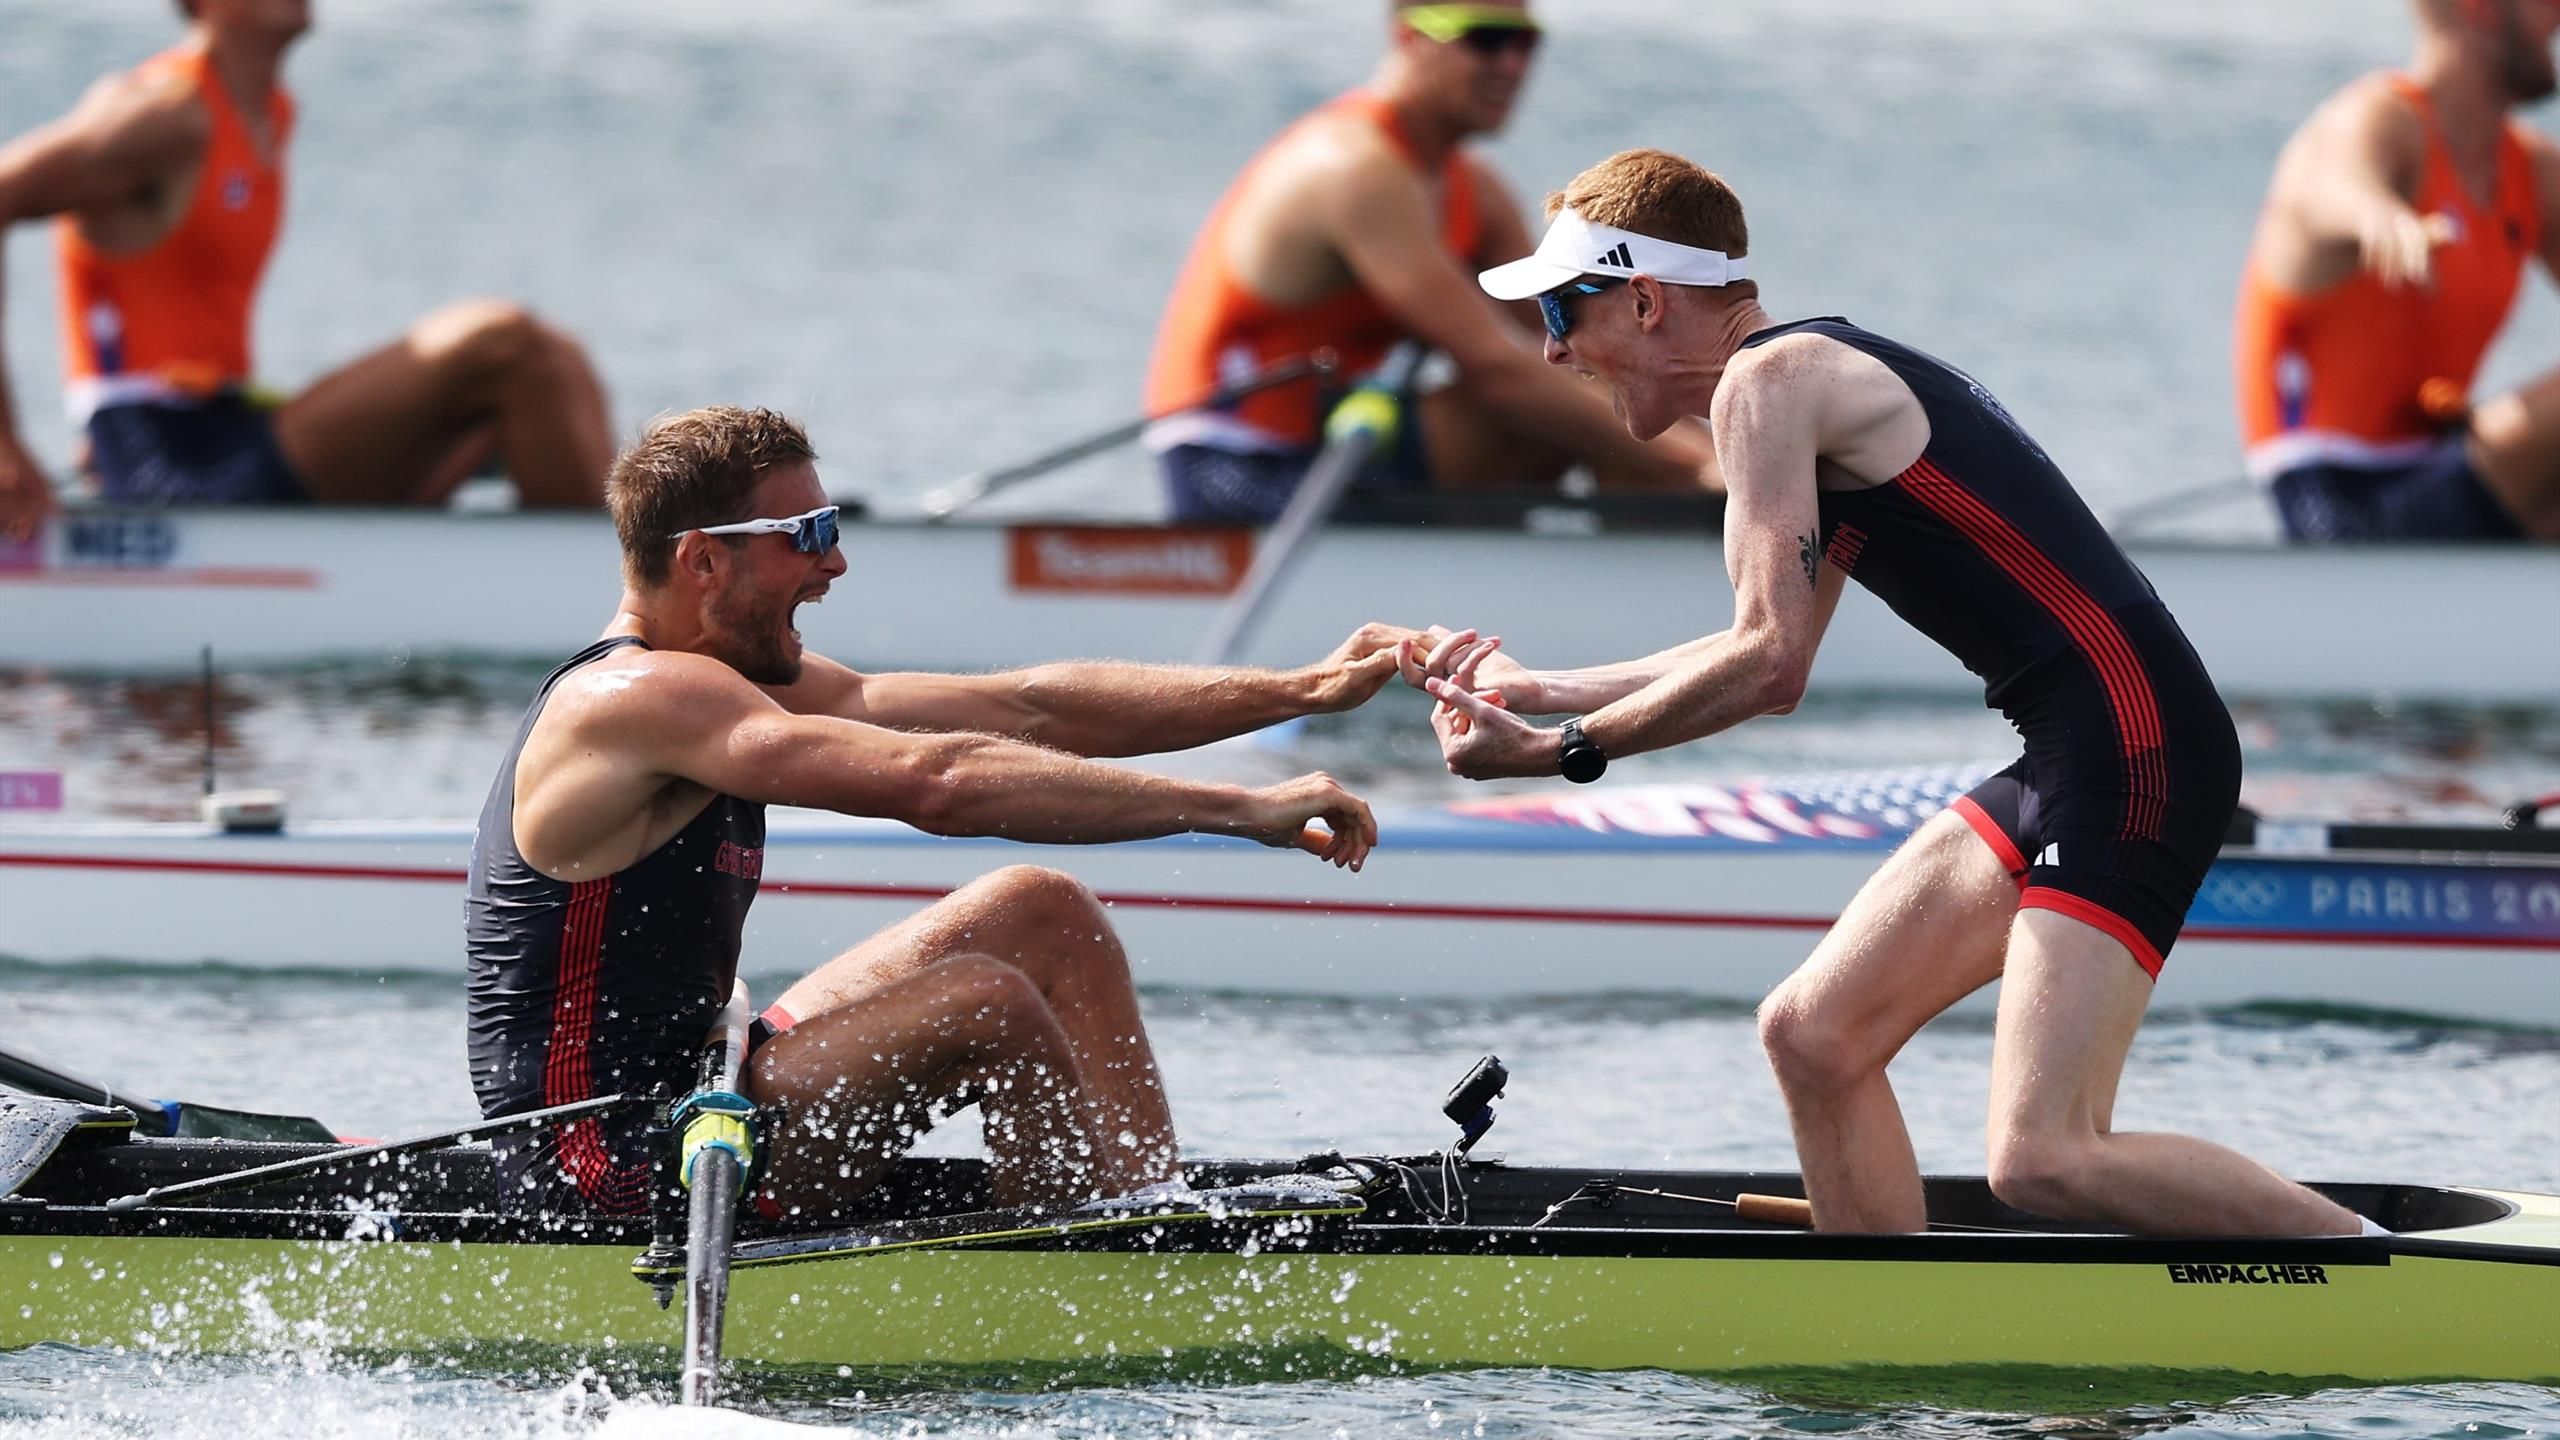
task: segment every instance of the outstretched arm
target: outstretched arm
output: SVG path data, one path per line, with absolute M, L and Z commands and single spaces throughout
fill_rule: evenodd
M 2412 203 L 2424 161 L 2424 124 L 2398 96 L 2376 82 L 2357 86 L 2331 100 L 2302 127 L 2280 156 L 2269 202 L 2273 216 L 2292 227 L 2302 269 L 2316 276 L 2318 254 L 2352 253 L 2358 263 L 2394 286 L 2422 286 L 2432 283 L 2434 248 L 2455 238 L 2450 220 L 2420 214 Z
M 787 708 L 903 730 L 983 732 L 1085 756 L 1130 756 L 1186 749 L 1308 714 L 1348 710 L 1366 701 L 1395 674 L 1397 642 L 1417 632 L 1379 624 L 1364 625 L 1327 657 L 1296 669 L 1278 670 L 1149 665 L 1109 661 L 1066 661 L 988 675 L 863 674 L 812 658 L 802 683 L 773 693 Z
M 1846 577 L 1820 562 L 1815 470 L 1828 377 L 1816 358 L 1782 342 L 1729 372 L 1716 402 L 1715 426 L 1730 488 L 1724 544 L 1738 605 L 1732 629 L 1630 666 L 1661 666 L 1658 677 L 1583 718 L 1583 733 L 1607 755 L 1621 756 L 1673 746 L 1730 728 L 1754 716 L 1791 709 L 1802 694 L 1812 660 Z M 1435 719 L 1452 772 L 1474 778 L 1554 774 L 1561 740 L 1555 731 L 1534 729 L 1460 683 L 1434 678 L 1427 683 L 1443 707 Z
M 832 716 L 793 714 L 713 660 L 667 653 L 624 667 L 613 681 L 568 695 L 578 741 L 566 766 L 615 765 L 643 784 L 678 780 L 760 803 L 800 805 L 902 821 L 933 834 L 990 836 L 1047 843 L 1106 843 L 1190 832 L 1238 835 L 1272 845 L 1297 846 L 1356 867 L 1377 837 L 1367 806 L 1321 774 L 1259 789 L 1159 776 L 985 734 L 911 734 Z M 1309 834 L 1305 826 L 1323 820 L 1331 834 Z

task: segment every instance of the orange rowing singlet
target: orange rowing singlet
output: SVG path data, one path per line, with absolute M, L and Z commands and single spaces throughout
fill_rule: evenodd
M 2405 76 L 2388 77 L 2393 90 L 2418 109 L 2427 133 L 2427 153 L 2414 206 L 2422 214 L 2450 216 L 2458 237 L 2435 250 L 2433 289 L 2390 288 L 2366 269 L 2317 295 L 2294 295 L 2265 280 L 2253 258 L 2245 270 L 2235 326 L 2235 379 L 2249 471 L 2260 480 L 2312 463 L 2372 469 L 2408 464 L 2426 454 L 2444 430 L 2420 400 L 2428 381 L 2445 381 L 2453 394 L 2467 396 L 2480 361 L 2511 312 L 2525 258 L 2539 252 L 2542 228 L 2532 164 L 2517 123 L 2510 120 L 2500 142 L 2494 195 L 2486 206 L 2467 193 L 2424 90 Z
M 1283 308 L 1257 295 L 1231 270 L 1227 258 L 1228 232 L 1236 202 L 1257 169 L 1276 148 L 1319 117 L 1348 113 L 1364 117 L 1386 135 L 1419 171 L 1425 170 L 1388 101 L 1355 89 L 1300 120 L 1257 155 L 1223 195 L 1194 242 L 1162 318 L 1147 377 L 1144 406 L 1157 415 L 1191 403 L 1216 387 L 1328 346 L 1338 354 L 1342 375 L 1355 376 L 1373 369 L 1407 332 L 1357 284 L 1309 305 Z M 1148 442 L 1159 449 L 1187 442 L 1240 451 L 1292 451 L 1315 446 L 1320 422 L 1315 385 L 1290 384 L 1249 396 L 1231 409 L 1183 415 L 1150 428 Z M 1472 261 L 1483 229 L 1469 169 L 1452 158 L 1441 197 L 1441 240 L 1453 255 Z
M 178 75 L 191 85 L 210 111 L 213 128 L 187 208 L 175 227 L 148 251 L 122 255 L 103 253 L 81 236 L 75 217 L 64 215 L 55 224 L 66 398 L 76 422 L 108 404 L 215 392 L 246 381 L 252 373 L 250 331 L 252 302 L 280 226 L 284 193 L 283 153 L 293 118 L 292 101 L 279 86 L 267 106 L 273 155 L 262 159 L 204 50 L 184 45 L 146 61 L 138 73 Z

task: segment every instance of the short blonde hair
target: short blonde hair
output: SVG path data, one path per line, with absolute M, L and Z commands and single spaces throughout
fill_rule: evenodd
M 1586 221 L 1737 257 L 1748 253 L 1748 232 L 1741 200 L 1720 177 L 1670 152 L 1648 148 L 1621 151 L 1578 174 L 1564 189 L 1549 195 L 1545 209 L 1549 217 L 1568 207 Z

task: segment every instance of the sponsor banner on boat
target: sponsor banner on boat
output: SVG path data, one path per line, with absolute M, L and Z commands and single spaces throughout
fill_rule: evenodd
M 25 541 L 0 541 L 0 579 L 44 585 L 96 587 L 204 587 L 270 589 L 319 589 L 322 583 L 319 571 L 303 566 L 209 564 L 190 554 L 185 521 L 178 515 L 164 510 L 71 510 Z
M 1013 527 L 1008 534 L 1008 581 L 1013 591 L 1160 596 L 1223 596 L 1234 589 L 1252 562 L 1252 532 L 1238 529 L 1028 525 Z
M 2232 932 L 2352 933 L 2361 936 L 2547 944 L 2560 941 L 2560 878 L 2549 869 L 2491 865 L 2323 860 L 2266 861 L 2226 858 L 2213 867 L 2190 913 L 2190 924 Z

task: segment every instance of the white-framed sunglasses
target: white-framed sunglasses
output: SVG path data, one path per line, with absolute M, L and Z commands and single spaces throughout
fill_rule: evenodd
M 794 550 L 806 554 L 824 554 L 837 546 L 839 505 L 829 504 L 796 516 L 776 518 L 760 518 L 680 532 L 668 538 L 679 538 L 687 532 L 707 535 L 780 534 L 791 536 Z

